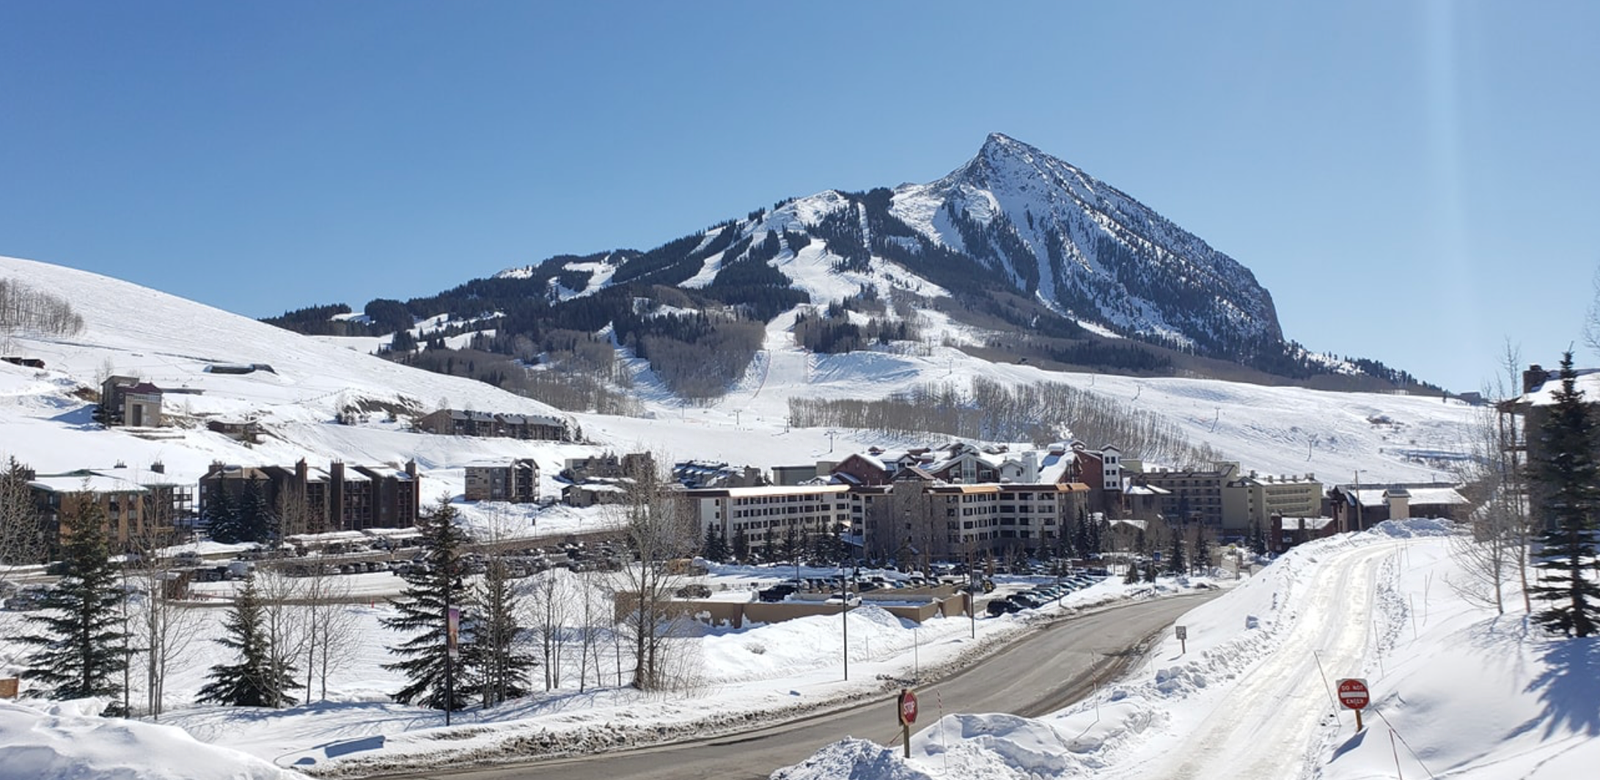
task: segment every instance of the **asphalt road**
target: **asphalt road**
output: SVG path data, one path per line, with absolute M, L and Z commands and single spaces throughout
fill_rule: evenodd
M 1058 710 L 1084 697 L 1142 657 L 1142 645 L 1208 596 L 1185 596 L 1131 604 L 1059 622 L 1016 643 L 949 678 L 917 690 L 921 712 L 918 725 L 925 727 L 938 720 L 941 699 L 944 712 L 1007 712 L 1031 717 Z M 884 696 L 879 702 L 747 733 L 697 742 L 596 755 L 466 769 L 437 769 L 384 777 L 451 780 L 510 780 L 514 778 L 560 778 L 564 780 L 702 780 L 706 778 L 768 778 L 774 770 L 801 762 L 826 745 L 850 735 L 887 744 L 898 735 L 893 696 Z

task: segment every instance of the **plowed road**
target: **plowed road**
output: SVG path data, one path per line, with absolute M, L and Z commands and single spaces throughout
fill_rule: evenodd
M 918 690 L 922 713 L 919 724 L 925 726 L 938 720 L 937 702 L 942 699 L 944 712 L 1007 712 L 1031 717 L 1057 710 L 1091 693 L 1096 682 L 1102 683 L 1142 656 L 1138 648 L 1154 634 L 1168 630 L 1175 620 L 1208 596 L 1185 596 L 1131 604 L 1061 622 L 1028 636 L 956 675 Z M 597 755 L 465 769 L 435 769 L 385 777 L 451 780 L 506 780 L 528 778 L 560 778 L 564 780 L 702 780 L 706 778 L 767 778 L 778 768 L 798 763 L 826 744 L 851 736 L 887 743 L 898 733 L 892 694 L 860 707 L 741 734 L 687 743 Z

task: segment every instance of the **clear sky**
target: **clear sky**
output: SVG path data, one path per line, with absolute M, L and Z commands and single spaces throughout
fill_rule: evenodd
M 1600 219 L 1600 3 L 1584 2 L 913 2 L 74 2 L 0 2 L 0 253 L 105 273 L 256 318 L 315 304 L 420 296 L 556 254 L 653 245 L 792 196 L 935 180 L 972 157 L 992 130 L 1032 144 L 1127 192 L 1249 267 L 1273 294 L 1286 335 L 1316 350 L 1377 359 L 1458 391 L 1479 389 L 1509 338 L 1528 361 L 1552 365 L 1571 343 L 1586 363 L 1600 362 L 1581 342 L 1600 250 L 1591 230 Z

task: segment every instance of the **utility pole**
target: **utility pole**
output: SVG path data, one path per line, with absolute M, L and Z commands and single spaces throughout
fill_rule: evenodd
M 1356 526 L 1353 530 L 1358 533 L 1363 530 L 1361 523 L 1361 507 L 1362 501 L 1361 496 L 1360 477 L 1361 469 L 1354 470 L 1355 488 L 1355 504 L 1354 511 Z

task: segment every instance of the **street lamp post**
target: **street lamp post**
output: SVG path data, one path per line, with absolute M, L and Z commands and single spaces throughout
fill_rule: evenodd
M 976 601 L 976 594 L 979 588 L 976 569 L 969 556 L 968 570 L 969 578 L 967 606 L 969 614 L 971 637 L 975 639 Z
M 841 568 L 840 576 L 841 598 L 842 655 L 843 664 L 844 680 L 848 682 L 848 618 L 850 590 L 845 571 Z

